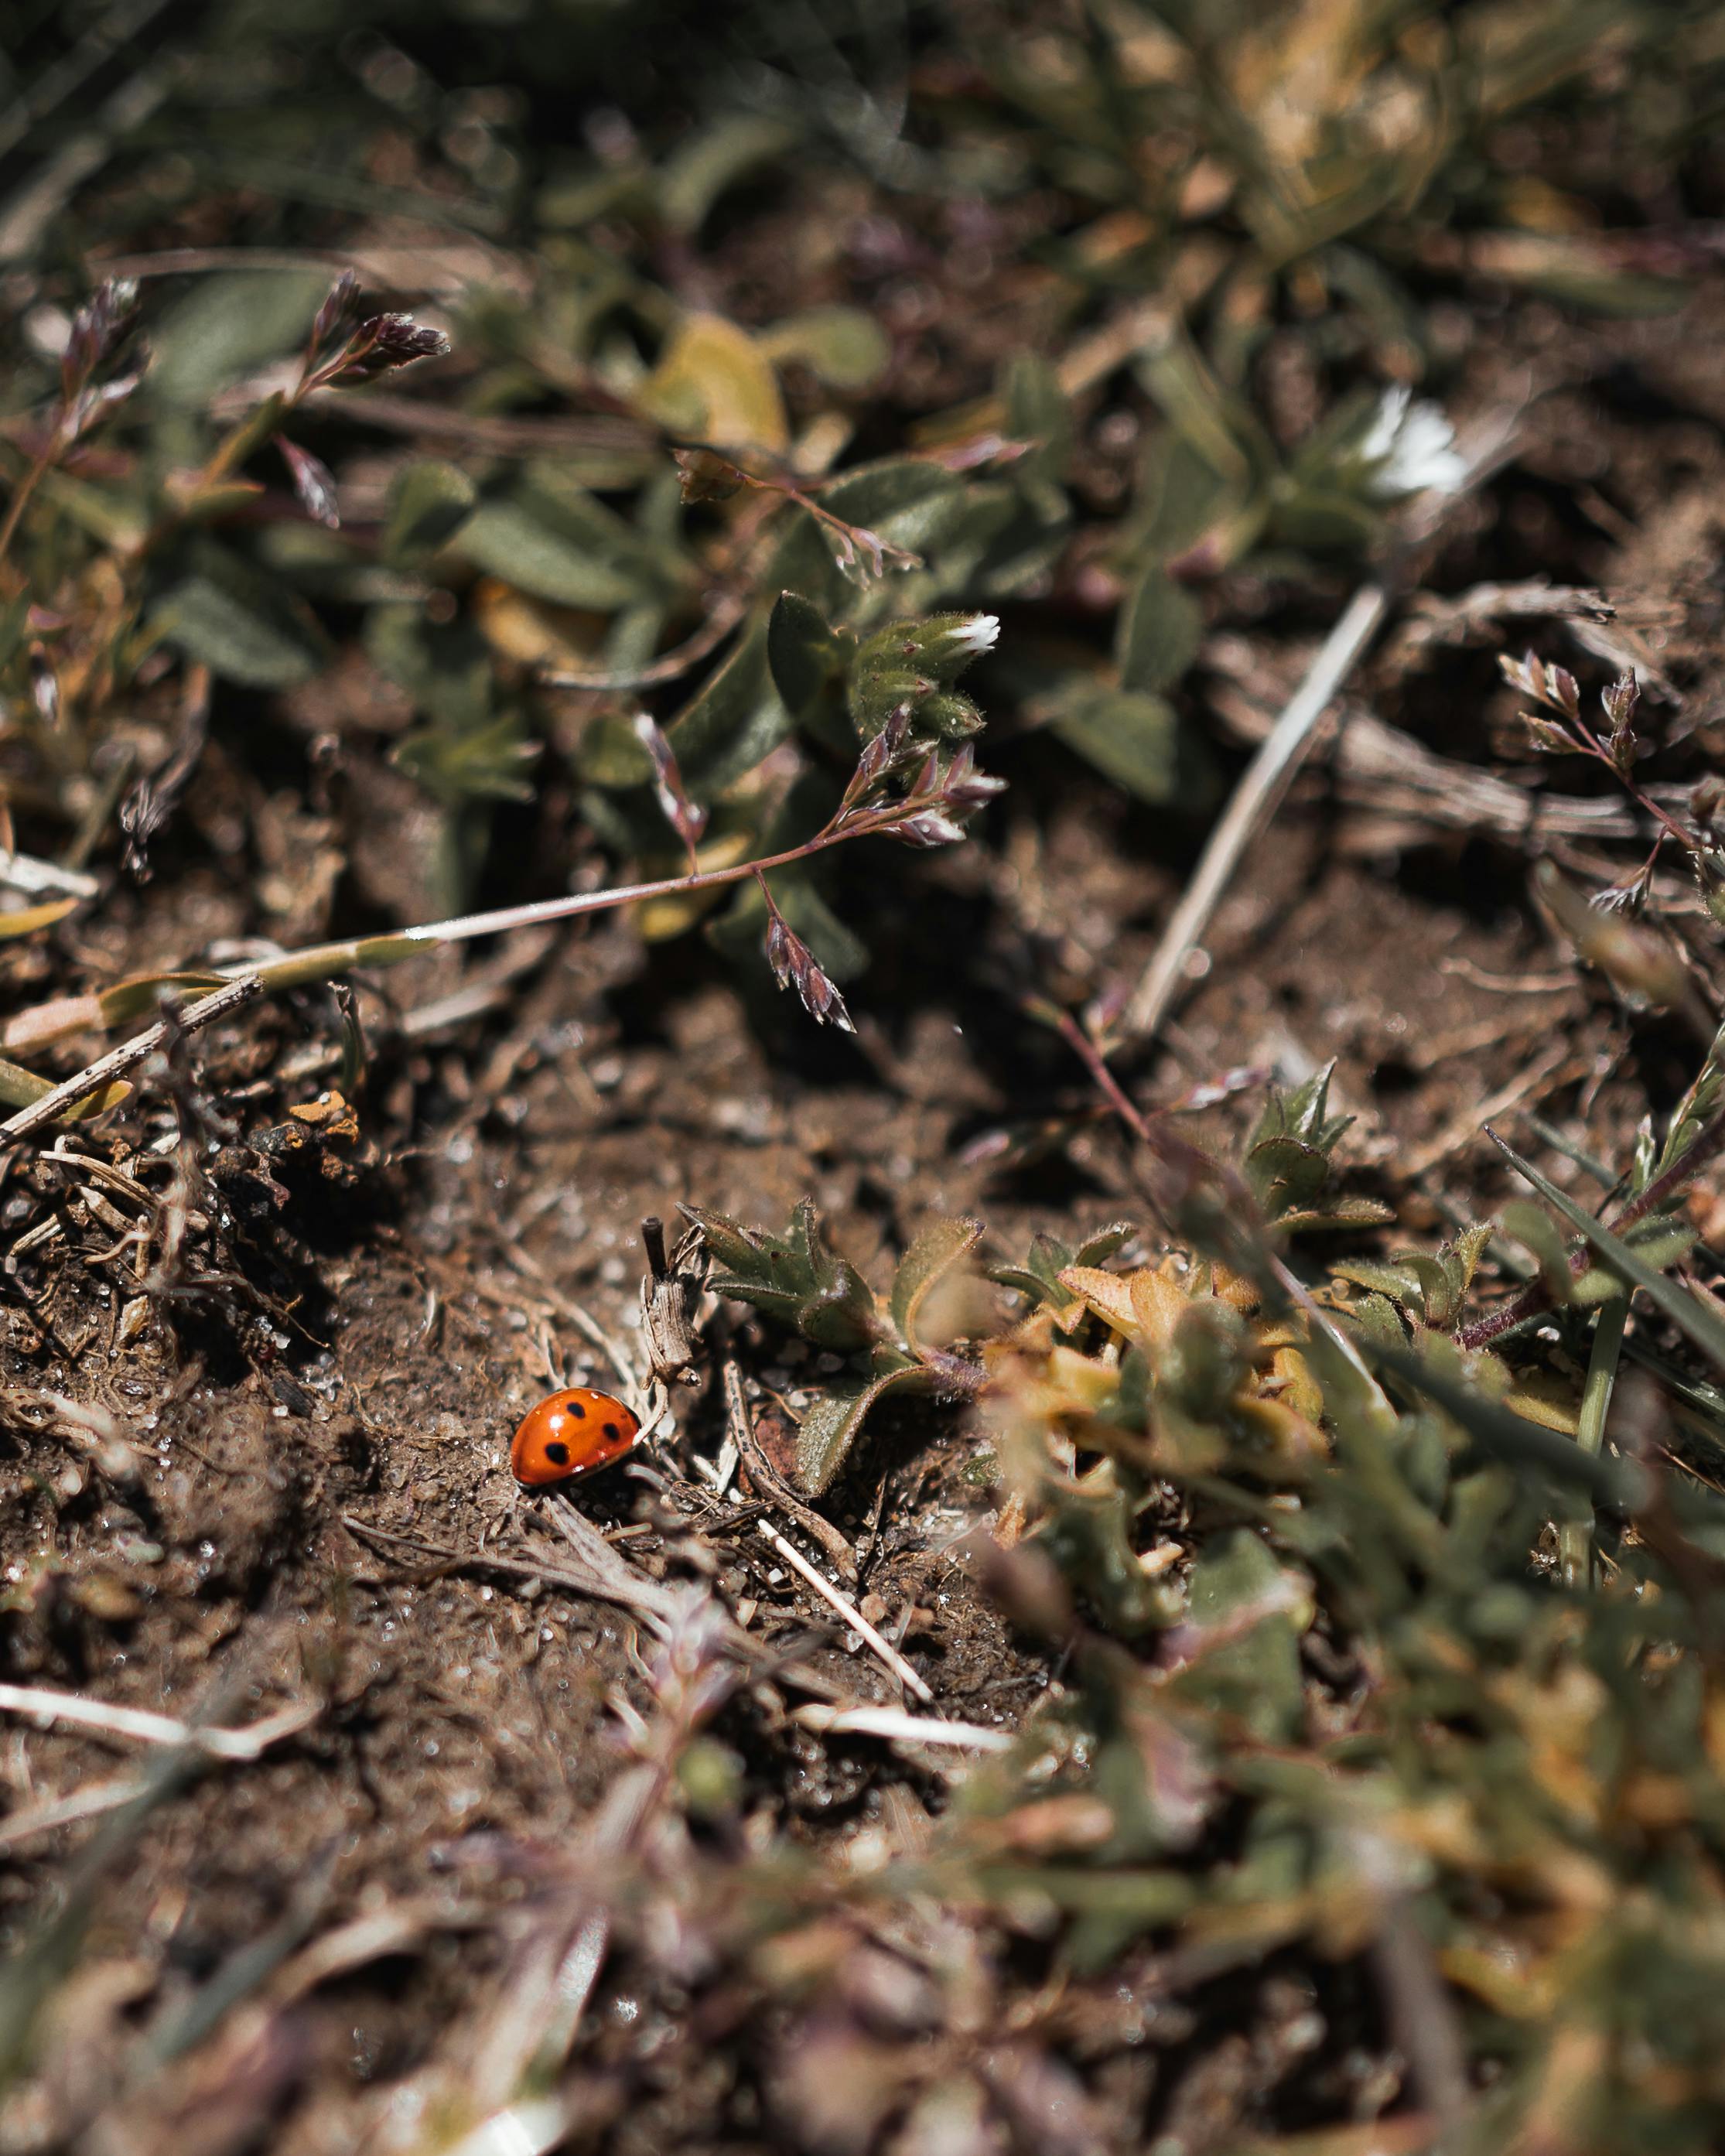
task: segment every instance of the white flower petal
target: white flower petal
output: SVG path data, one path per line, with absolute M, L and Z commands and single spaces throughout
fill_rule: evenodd
M 979 614 L 958 625 L 949 632 L 954 641 L 973 656 L 979 655 L 991 649 L 998 640 L 1000 625 L 998 617 L 991 614 Z
M 1455 493 L 1466 480 L 1466 461 L 1455 449 L 1453 428 L 1440 407 L 1429 401 L 1413 402 L 1406 388 L 1398 387 L 1386 391 L 1359 452 L 1366 463 L 1377 467 L 1367 480 L 1371 490 L 1384 499 L 1431 490 Z

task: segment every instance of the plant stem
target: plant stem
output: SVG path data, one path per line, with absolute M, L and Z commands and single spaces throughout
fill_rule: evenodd
M 1609 1406 L 1620 1356 L 1629 1305 L 1627 1294 L 1611 1296 L 1599 1308 L 1594 1328 L 1577 1433 L 1577 1443 L 1584 1451 L 1596 1457 L 1601 1453 Z M 1561 1574 L 1565 1587 L 1579 1589 L 1591 1586 L 1593 1568 L 1593 1519 L 1591 1502 L 1576 1517 L 1559 1523 L 1558 1551 Z
M 59 445 L 59 430 L 57 427 L 48 444 L 40 451 L 14 489 L 3 521 L 0 526 L 0 560 L 3 560 L 15 535 L 23 511 L 50 466 Z
M 722 887 L 796 863 L 841 843 L 882 832 L 940 805 L 938 795 L 914 794 L 870 810 L 840 814 L 807 840 L 769 856 L 716 869 L 459 916 L 379 936 L 319 944 L 264 963 L 212 969 L 227 984 L 185 1010 L 178 1022 L 182 1030 L 208 1024 L 257 994 L 321 983 L 359 967 L 381 968 L 403 962 L 423 949 L 669 896 Z M 0 1142 L 28 1134 L 98 1091 L 113 1077 L 145 1059 L 167 1037 L 166 1026 L 159 1024 L 58 1086 L 0 1059 L 0 1101 L 21 1111 L 0 1126 Z

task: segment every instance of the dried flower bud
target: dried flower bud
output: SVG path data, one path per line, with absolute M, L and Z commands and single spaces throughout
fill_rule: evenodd
M 888 563 L 902 571 L 922 567 L 922 557 L 888 544 L 870 529 L 848 524 L 824 512 L 819 520 L 820 526 L 833 550 L 837 566 L 851 583 L 863 586 L 883 578 Z
M 882 728 L 866 742 L 845 792 L 843 806 L 849 808 L 860 802 L 891 769 L 904 751 L 909 732 L 912 706 L 906 701 L 893 708 Z
M 425 358 L 445 357 L 450 348 L 449 337 L 440 330 L 420 324 L 409 314 L 389 312 L 373 316 L 362 322 L 327 377 L 331 383 L 367 381 Z
M 28 663 L 31 701 L 36 711 L 44 722 L 51 727 L 58 725 L 60 717 L 61 702 L 58 678 L 51 663 L 41 647 L 34 646 L 29 652 Z
M 917 850 L 932 850 L 961 841 L 965 834 L 961 826 L 949 817 L 937 810 L 927 810 L 888 826 L 886 834 Z
M 641 711 L 634 720 L 634 732 L 653 762 L 655 789 L 663 814 L 685 847 L 692 853 L 708 825 L 708 810 L 692 803 L 687 796 L 675 755 L 664 732 L 649 713 Z
M 142 377 L 141 367 L 126 374 L 81 389 L 65 409 L 61 424 L 62 440 L 69 445 L 82 438 L 102 416 L 133 395 Z
M 340 517 L 335 484 L 330 471 L 317 457 L 283 436 L 276 437 L 276 444 L 289 470 L 297 498 L 311 519 L 330 529 L 339 529 Z
M 1531 747 L 1541 753 L 1555 754 L 1574 752 L 1578 745 L 1563 728 L 1553 721 L 1536 713 L 1522 713 L 1522 717 L 1528 730 Z
M 60 367 L 63 398 L 69 405 L 94 373 L 115 357 L 136 320 L 137 286 L 134 280 L 105 280 L 74 317 Z
M 793 985 L 803 1005 L 818 1023 L 830 1023 L 848 1033 L 856 1031 L 838 988 L 820 967 L 809 949 L 785 921 L 762 881 L 769 911 L 765 947 L 767 957 L 781 988 Z
M 1640 701 L 1640 692 L 1633 673 L 1624 673 L 1601 693 L 1601 702 L 1615 733 L 1631 727 Z
M 1725 855 L 1715 850 L 1693 855 L 1696 876 L 1702 901 L 1710 916 L 1718 925 L 1725 927 Z
M 957 815 L 965 815 L 982 808 L 1006 788 L 1006 781 L 977 769 L 973 749 L 968 744 L 962 747 L 949 766 L 940 785 L 941 795 L 948 810 Z
M 308 339 L 308 357 L 313 357 L 330 342 L 339 331 L 344 331 L 357 312 L 361 283 L 357 273 L 351 269 L 343 271 L 319 308 Z
M 680 475 L 681 500 L 685 504 L 720 501 L 733 497 L 745 484 L 745 476 L 735 465 L 706 449 L 674 449 L 673 457 Z
M 1513 686 L 1573 719 L 1579 716 L 1579 691 L 1574 677 L 1563 667 L 1548 667 L 1530 649 L 1519 661 L 1503 653 L 1499 657 L 1499 667 L 1506 680 Z

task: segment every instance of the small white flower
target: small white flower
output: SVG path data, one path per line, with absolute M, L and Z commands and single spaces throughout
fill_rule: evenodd
M 1428 401 L 1413 402 L 1409 389 L 1398 386 L 1385 392 L 1359 453 L 1372 470 L 1367 483 L 1373 492 L 1388 499 L 1430 489 L 1446 493 L 1457 492 L 1466 480 L 1467 463 L 1455 447 L 1454 429 L 1440 407 Z
M 999 639 L 999 618 L 991 614 L 978 614 L 953 627 L 948 633 L 955 644 L 973 658 L 991 650 Z

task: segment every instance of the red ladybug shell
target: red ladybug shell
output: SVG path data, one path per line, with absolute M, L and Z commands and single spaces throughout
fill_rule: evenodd
M 606 1466 L 628 1453 L 639 1435 L 638 1418 L 621 1401 L 607 1394 L 586 1387 L 557 1391 L 536 1404 L 520 1424 L 511 1445 L 511 1467 L 516 1481 L 526 1486 L 542 1486 L 575 1479 Z

